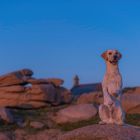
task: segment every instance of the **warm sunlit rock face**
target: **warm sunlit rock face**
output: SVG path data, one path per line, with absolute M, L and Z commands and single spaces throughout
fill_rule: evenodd
M 32 70 L 28 69 L 24 69 L 16 71 L 0 76 L 0 87 L 10 86 L 17 85 L 22 85 L 27 84 L 27 80 L 30 79 L 31 79 L 31 77 L 33 74 Z
M 139 140 L 140 136 L 140 128 L 136 128 L 132 126 L 126 126 L 110 125 L 91 125 L 93 126 L 89 126 L 85 127 L 75 130 L 72 131 L 58 137 L 60 138 L 57 139 L 62 140 Z
M 95 107 L 91 104 L 80 104 L 78 105 L 72 105 L 57 112 L 53 119 L 56 123 L 60 124 L 67 123 L 72 123 L 81 121 L 86 120 L 88 120 L 95 116 L 97 114 L 97 110 L 96 107 Z
M 124 110 L 127 114 L 140 114 L 140 91 L 139 93 L 137 89 L 137 92 L 133 92 L 131 89 L 129 92 L 124 92 L 124 94 L 122 96 L 122 106 Z M 85 93 L 78 97 L 77 100 L 77 104 L 80 104 L 93 103 L 98 105 L 103 103 L 103 96 L 102 92 L 92 92 L 90 93 Z
M 54 105 L 56 106 L 62 104 L 70 103 L 72 99 L 72 95 L 70 91 L 67 89 L 60 86 L 65 82 L 61 79 L 56 78 L 42 79 L 36 79 L 32 77 L 33 73 L 32 70 L 28 69 L 24 69 L 20 70 L 13 72 L 0 76 L 0 107 L 4 110 L 5 110 L 6 107 L 15 107 L 27 109 L 34 109 L 38 108 L 45 107 L 48 105 Z M 2 111 L 4 112 L 0 114 L 1 118 L 2 118 L 7 121 L 8 115 L 10 121 L 10 116 L 8 112 L 7 111 Z
M 45 106 L 48 104 L 58 105 L 62 103 L 68 103 L 71 101 L 72 97 L 71 92 L 65 88 L 61 87 L 64 81 L 61 79 L 56 78 L 42 79 L 36 79 L 32 77 L 33 73 L 32 70 L 26 69 L 22 69 L 24 70 L 21 70 L 9 73 L 2 76 L 0 76 L 0 106 L 3 107 L 13 107 L 32 108 L 37 108 Z
M 62 132 L 59 130 L 55 129 L 47 130 L 48 129 L 32 134 L 30 134 L 23 130 L 19 129 L 11 133 L 2 133 L 1 131 L 0 136 L 1 140 L 13 140 L 13 138 L 16 140 L 55 140 L 139 140 L 140 136 L 140 129 L 133 126 L 126 126 L 108 125 L 91 125 L 89 126 L 88 126 L 68 132 Z

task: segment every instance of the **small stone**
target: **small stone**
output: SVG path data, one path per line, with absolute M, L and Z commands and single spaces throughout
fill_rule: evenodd
M 45 125 L 43 123 L 39 122 L 31 122 L 30 125 L 32 128 L 38 129 L 42 129 Z

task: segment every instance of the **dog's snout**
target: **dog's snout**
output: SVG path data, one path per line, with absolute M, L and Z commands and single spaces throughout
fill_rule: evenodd
M 117 55 L 114 55 L 114 60 L 115 60 L 119 57 Z

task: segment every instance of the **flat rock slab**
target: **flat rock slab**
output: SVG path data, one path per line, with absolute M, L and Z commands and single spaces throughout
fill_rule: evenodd
M 0 76 L 0 87 L 9 86 L 15 85 L 26 84 L 28 79 L 30 79 L 33 74 L 33 72 L 29 69 L 23 69 L 21 70 L 15 71 L 4 75 Z
M 124 94 L 122 97 L 122 105 L 126 113 L 131 114 L 140 114 L 140 94 Z
M 61 86 L 62 84 L 63 86 L 64 80 L 57 78 L 41 79 L 37 79 L 33 78 L 35 79 L 30 79 L 29 78 L 28 83 L 35 84 L 52 84 L 57 87 Z
M 32 128 L 38 129 L 42 129 L 45 125 L 44 124 L 40 122 L 34 121 L 35 122 L 31 122 L 30 125 Z
M 78 105 L 72 105 L 57 112 L 55 117 L 53 119 L 56 123 L 60 124 L 67 123 L 72 123 L 81 121 L 86 120 L 88 120 L 93 117 L 97 114 L 97 109 L 91 104 L 82 104 Z
M 70 132 L 67 132 L 67 133 L 60 136 L 59 136 L 57 140 L 140 140 L 140 127 L 136 127 L 127 125 L 125 126 L 109 125 L 100 125 L 96 124 L 98 125 L 93 125 L 89 126 L 74 130 Z

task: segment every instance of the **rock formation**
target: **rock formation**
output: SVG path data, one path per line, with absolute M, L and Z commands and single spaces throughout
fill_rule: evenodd
M 12 107 L 31 108 L 37 108 L 46 106 L 48 104 L 54 105 L 58 105 L 62 103 L 68 103 L 71 101 L 72 97 L 71 92 L 65 88 L 61 87 L 64 81 L 60 79 L 51 78 L 47 79 L 36 79 L 32 77 L 33 73 L 31 70 L 27 69 L 23 69 L 23 70 L 16 71 L 11 73 L 0 76 L 0 107 Z
M 61 132 L 60 130 L 56 129 L 52 129 L 48 130 L 46 129 L 41 131 L 34 134 L 30 134 L 27 132 L 23 130 L 19 129 L 14 132 L 8 133 L 1 132 L 0 135 L 0 140 L 139 140 L 140 138 L 140 128 L 132 126 L 126 125 L 127 126 L 109 125 L 92 125 L 77 129 L 69 132 Z
M 128 92 L 130 93 L 124 93 L 122 96 L 122 104 L 123 108 L 127 114 L 132 114 L 137 113 L 135 114 L 140 114 L 140 94 L 138 93 L 132 93 Z M 84 104 L 91 103 L 98 104 L 98 105 L 103 103 L 103 97 L 101 92 L 90 92 L 92 93 L 87 93 L 83 94 L 77 98 L 77 104 Z
M 50 105 L 58 105 L 68 103 L 70 103 L 72 99 L 72 95 L 70 91 L 62 86 L 62 84 L 65 82 L 61 79 L 56 78 L 42 79 L 37 79 L 32 77 L 33 73 L 32 70 L 28 69 L 24 69 L 22 70 L 21 70 L 13 72 L 0 76 L 0 117 L 8 122 L 12 122 L 11 116 L 7 108 L 12 107 L 27 109 L 33 109 L 38 108 L 45 107 L 49 104 Z
M 85 127 L 75 130 L 72 131 L 60 136 L 59 137 L 57 140 L 139 140 L 140 138 L 140 129 L 139 127 L 129 126 L 125 125 L 127 126 L 110 125 L 91 125 L 93 126 L 89 126 Z
M 72 123 L 82 121 L 91 119 L 93 117 L 97 114 L 97 109 L 91 104 L 80 104 L 78 105 L 72 105 L 66 108 L 62 109 L 56 113 L 54 118 L 53 119 L 56 123 L 60 124 L 67 123 Z

